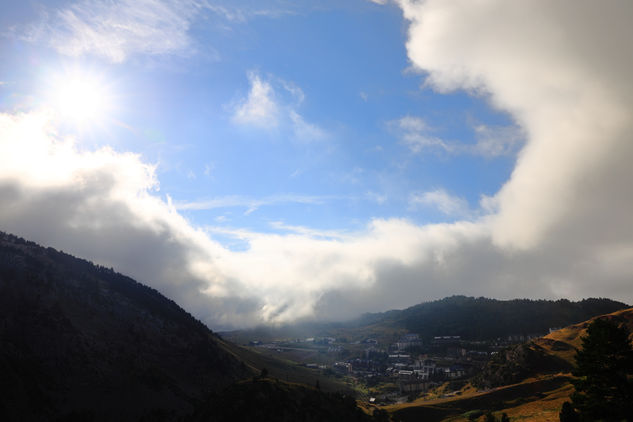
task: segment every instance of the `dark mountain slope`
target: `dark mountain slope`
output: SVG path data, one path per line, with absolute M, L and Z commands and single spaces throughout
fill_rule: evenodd
M 357 407 L 356 401 L 353 397 L 336 393 L 324 393 L 312 387 L 266 378 L 258 378 L 236 383 L 219 393 L 213 394 L 206 401 L 189 420 L 193 422 L 263 421 L 272 422 L 320 422 L 343 421 L 353 422 L 388 421 L 388 415 L 383 411 L 374 411 L 373 415 L 369 415 Z
M 580 322 L 598 315 L 614 312 L 628 307 L 626 304 L 608 299 L 587 299 L 577 302 L 562 299 L 557 301 L 520 299 L 510 300 L 498 300 L 479 297 L 453 296 L 444 299 L 420 304 L 400 311 L 391 311 L 379 314 L 367 314 L 361 320 L 367 325 L 381 325 L 402 328 L 426 338 L 449 335 L 454 336 L 458 335 L 465 339 L 491 339 L 513 335 L 523 335 L 546 334 L 551 327 L 561 327 Z
M 351 341 L 374 338 L 383 343 L 395 342 L 403 333 L 410 332 L 419 334 L 423 341 L 427 342 L 437 336 L 460 336 L 465 340 L 491 340 L 519 335 L 545 335 L 550 328 L 561 327 L 580 322 L 596 316 L 627 308 L 626 304 L 608 299 L 587 299 L 576 302 L 563 299 L 557 301 L 520 299 L 502 300 L 461 296 L 453 296 L 439 300 L 423 303 L 401 310 L 393 310 L 382 313 L 366 314 L 353 321 L 333 323 L 323 323 L 313 322 L 277 327 L 259 327 L 252 329 L 223 333 L 224 337 L 241 344 L 254 340 L 270 341 L 280 339 L 327 336 L 338 338 L 343 337 Z
M 253 371 L 241 362 L 200 322 L 158 292 L 113 271 L 48 248 L 0 232 L 0 375 L 0 420 L 54 420 L 58 419 L 103 420 L 171 420 L 190 413 L 201 398 L 238 380 L 252 375 Z

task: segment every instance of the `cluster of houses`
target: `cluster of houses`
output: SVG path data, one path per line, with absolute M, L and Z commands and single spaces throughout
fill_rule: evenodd
M 392 351 L 388 353 L 375 347 L 375 342 L 366 342 L 373 346 L 366 349 L 363 357 L 357 357 L 334 363 L 332 370 L 336 373 L 342 375 L 348 374 L 367 380 L 379 380 L 396 383 L 403 394 L 414 393 L 426 391 L 435 384 L 449 380 L 454 380 L 466 377 L 469 373 L 468 368 L 453 358 L 440 357 L 431 359 L 428 355 L 413 355 L 408 351 L 417 346 L 421 346 L 422 342 L 417 334 L 406 334 L 390 347 Z M 460 338 L 451 337 L 454 342 Z
M 342 342 L 330 337 L 297 339 L 290 343 L 306 343 L 318 346 L 319 353 L 326 353 L 333 358 L 329 365 L 310 363 L 304 364 L 310 368 L 326 371 L 343 376 L 351 376 L 358 380 L 362 380 L 369 386 L 377 386 L 383 383 L 398 385 L 399 394 L 409 395 L 427 391 L 434 386 L 444 382 L 464 379 L 477 371 L 496 352 L 509 344 L 526 341 L 538 335 L 513 335 L 494 341 L 463 341 L 460 336 L 437 336 L 423 343 L 418 334 L 409 333 L 402 336 L 394 343 L 386 347 L 380 348 L 379 343 L 375 338 L 369 338 L 351 343 Z M 277 353 L 298 348 L 286 342 L 275 342 L 266 344 L 251 342 L 253 346 L 275 349 Z M 350 352 L 350 349 L 358 351 L 359 345 L 364 349 L 361 353 Z M 348 359 L 335 361 L 347 355 Z

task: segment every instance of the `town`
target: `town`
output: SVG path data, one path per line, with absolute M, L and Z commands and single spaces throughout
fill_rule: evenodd
M 468 340 L 452 335 L 441 336 L 425 339 L 414 333 L 404 333 L 391 342 L 381 339 L 369 337 L 350 342 L 344 337 L 316 337 L 288 339 L 266 342 L 251 340 L 247 345 L 261 353 L 278 357 L 306 367 L 326 377 L 338 377 L 355 390 L 359 399 L 374 404 L 401 403 L 429 395 L 440 386 L 446 385 L 442 396 L 458 395 L 468 379 L 480 372 L 489 359 L 504 348 L 541 336 L 545 333 L 517 334 L 491 340 Z

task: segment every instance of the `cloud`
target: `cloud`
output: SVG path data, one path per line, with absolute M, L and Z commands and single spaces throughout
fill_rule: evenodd
M 242 207 L 247 209 L 244 213 L 249 214 L 261 207 L 280 204 L 296 203 L 305 204 L 321 204 L 325 201 L 331 199 L 330 197 L 325 197 L 302 195 L 278 195 L 261 198 L 249 198 L 235 195 L 190 202 L 176 202 L 174 205 L 177 210 L 208 210 L 212 209 Z
M 386 203 L 388 199 L 387 195 L 371 191 L 367 191 L 364 196 L 364 198 L 368 200 L 376 203 L 380 205 Z
M 425 120 L 419 117 L 407 115 L 399 119 L 389 122 L 389 126 L 396 131 L 404 144 L 415 154 L 431 150 L 439 150 L 451 154 L 464 154 L 477 155 L 490 158 L 515 154 L 524 139 L 524 135 L 520 128 L 513 126 L 490 126 L 483 124 L 479 124 L 473 127 L 476 142 L 472 144 L 448 141 L 433 135 L 435 130 L 427 124 Z
M 426 121 L 419 117 L 409 116 L 405 116 L 388 124 L 398 132 L 403 143 L 415 154 L 422 152 L 423 150 L 436 148 L 448 152 L 453 152 L 455 148 L 451 145 L 443 140 L 431 135 L 432 129 L 427 125 Z
M 515 126 L 491 126 L 483 124 L 479 124 L 474 127 L 476 142 L 475 144 L 466 148 L 473 154 L 491 158 L 501 156 L 506 156 L 515 154 L 525 139 L 525 135 L 520 129 Z
M 290 130 L 295 140 L 306 142 L 322 140 L 328 137 L 328 132 L 316 125 L 306 121 L 302 115 L 297 111 L 305 99 L 305 93 L 294 83 L 270 76 L 266 81 L 257 72 L 249 72 L 248 77 L 250 85 L 250 91 L 246 98 L 234 105 L 232 119 L 235 124 L 267 130 Z
M 250 72 L 248 77 L 251 87 L 247 98 L 236 107 L 233 117 L 233 121 L 238 124 L 244 125 L 248 125 L 265 128 L 276 128 L 279 124 L 279 107 L 274 97 L 274 91 L 270 83 L 263 81 L 256 73 Z
M 27 39 L 37 42 L 45 42 L 62 54 L 74 57 L 86 55 L 99 56 L 116 63 L 122 62 L 134 54 L 156 55 L 175 54 L 188 54 L 194 50 L 193 42 L 188 33 L 191 25 L 196 16 L 204 6 L 205 2 L 194 0 L 115 0 L 111 1 L 83 0 L 45 15 L 44 21 L 32 26 L 26 35 Z
M 169 199 L 161 199 L 155 168 L 135 155 L 106 148 L 93 151 L 78 148 L 71 140 L 59 136 L 47 116 L 39 112 L 0 115 L 0 228 L 110 266 L 158 289 L 216 329 L 318 316 L 333 319 L 356 316 L 360 312 L 402 307 L 455 293 L 500 297 L 571 297 L 606 296 L 633 302 L 631 289 L 633 249 L 633 196 L 630 185 L 633 156 L 633 107 L 632 58 L 625 53 L 633 40 L 633 28 L 627 18 L 633 14 L 633 4 L 626 2 L 486 2 L 429 0 L 399 3 L 409 24 L 407 49 L 411 62 L 425 76 L 428 86 L 440 91 L 463 90 L 486 97 L 493 106 L 510 113 L 525 137 L 511 176 L 497 194 L 482 199 L 478 218 L 441 224 L 418 225 L 403 218 L 374 219 L 352 232 L 325 231 L 279 224 L 277 234 L 224 229 L 224 234 L 242 241 L 240 250 L 228 250 L 215 240 L 221 233 L 219 228 L 197 229 L 183 217 Z M 437 192 L 421 197 L 421 202 L 459 211 L 460 200 Z M 423 121 L 413 119 L 403 122 L 406 129 L 424 128 Z M 289 91 L 271 79 L 275 93 Z
M 495 107 L 510 112 L 528 138 L 511 177 L 498 194 L 499 212 L 494 218 L 493 235 L 495 244 L 522 249 L 533 248 L 559 232 L 568 231 L 561 239 L 582 237 L 594 244 L 590 233 L 616 231 L 621 242 L 630 242 L 630 225 L 621 210 L 631 210 L 631 195 L 623 194 L 623 180 L 630 178 L 622 157 L 631 157 L 631 98 L 632 84 L 629 75 L 633 67 L 631 57 L 621 54 L 633 37 L 633 32 L 625 17 L 633 11 L 633 4 L 613 2 L 598 7 L 590 2 L 536 2 L 516 4 L 493 0 L 482 4 L 462 1 L 448 5 L 433 1 L 421 3 L 401 0 L 400 4 L 410 24 L 407 50 L 412 63 L 427 74 L 427 84 L 442 92 L 461 89 L 487 96 Z
M 409 201 L 410 208 L 416 209 L 420 207 L 434 207 L 447 216 L 454 217 L 468 217 L 472 213 L 468 203 L 465 199 L 448 194 L 445 190 L 441 189 L 421 193 L 415 193 L 410 196 Z

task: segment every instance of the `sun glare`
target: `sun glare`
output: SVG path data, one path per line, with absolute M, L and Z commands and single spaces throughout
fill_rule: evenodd
M 80 71 L 74 71 L 65 73 L 53 78 L 51 93 L 48 102 L 57 116 L 65 122 L 81 127 L 90 126 L 103 122 L 112 105 L 111 96 L 104 81 L 99 76 Z

